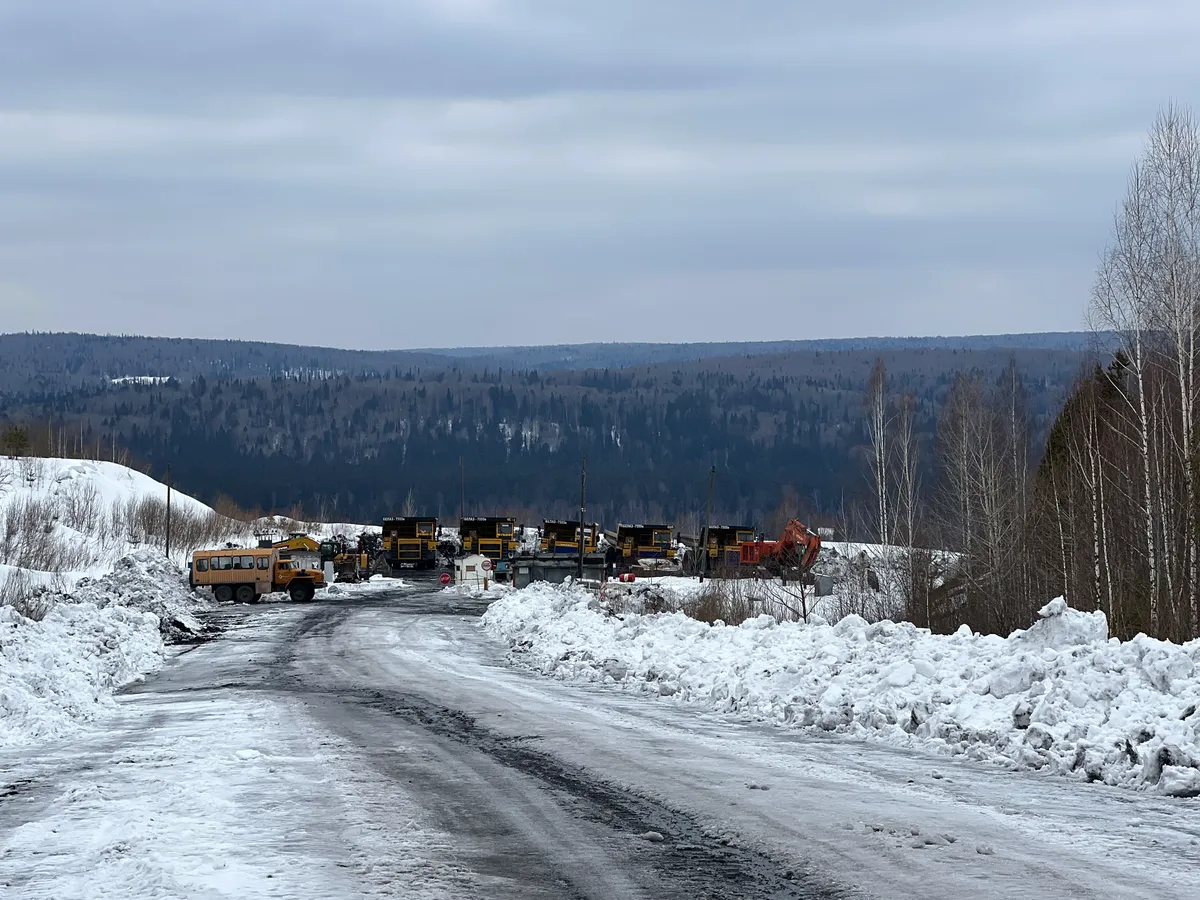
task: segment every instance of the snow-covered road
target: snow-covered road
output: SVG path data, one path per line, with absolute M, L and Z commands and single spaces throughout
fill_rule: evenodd
M 503 647 L 478 627 L 482 603 L 420 586 L 323 603 L 226 610 L 232 627 L 221 639 L 180 654 L 163 671 L 121 697 L 121 713 L 102 732 L 53 747 L 0 754 L 0 897 L 47 898 L 655 897 L 1190 898 L 1200 897 L 1200 814 L 1194 800 L 1176 800 L 757 726 L 597 685 L 569 685 L 505 666 Z

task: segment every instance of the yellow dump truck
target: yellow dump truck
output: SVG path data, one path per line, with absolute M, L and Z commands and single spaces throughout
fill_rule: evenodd
M 294 602 L 307 602 L 313 600 L 316 589 L 325 587 L 325 576 L 320 570 L 300 567 L 277 548 L 199 550 L 194 552 L 189 567 L 189 582 L 192 588 L 209 587 L 218 602 L 254 603 L 264 594 L 276 592 L 287 592 Z
M 555 554 L 579 554 L 580 524 L 578 520 L 558 520 L 544 519 L 542 527 L 542 535 L 540 546 L 541 552 Z M 591 523 L 584 526 L 584 553 L 588 554 L 597 552 L 599 530 L 599 523 Z
M 431 516 L 399 516 L 383 518 L 382 526 L 383 552 L 388 565 L 394 570 L 410 566 L 417 569 L 430 569 L 436 565 L 438 548 L 438 519 Z

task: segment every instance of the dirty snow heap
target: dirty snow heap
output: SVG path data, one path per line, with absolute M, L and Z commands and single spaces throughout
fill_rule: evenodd
M 576 589 L 538 584 L 496 600 L 484 616 L 483 627 L 508 641 L 515 658 L 551 677 L 606 682 L 718 710 L 745 714 L 783 726 L 805 727 L 948 754 L 1180 796 L 1200 796 L 1200 639 L 1181 646 L 1141 636 L 1125 642 L 1109 638 L 1104 614 L 1073 611 L 1060 597 L 1041 609 L 1039 622 L 1008 637 L 974 634 L 965 626 L 952 635 L 936 635 L 907 623 L 869 623 L 854 615 L 833 624 L 780 623 L 764 615 L 735 627 L 699 622 L 680 613 L 613 616 L 591 595 Z
M 36 607 L 39 618 L 30 618 L 10 606 L 0 606 L 0 747 L 32 744 L 73 732 L 83 723 L 96 720 L 116 708 L 112 696 L 119 688 L 160 667 L 164 657 L 164 638 L 175 641 L 203 630 L 193 614 L 207 602 L 190 592 L 180 568 L 152 551 L 142 550 L 119 560 L 113 572 L 99 579 L 82 579 L 71 593 L 40 592 L 24 610 Z

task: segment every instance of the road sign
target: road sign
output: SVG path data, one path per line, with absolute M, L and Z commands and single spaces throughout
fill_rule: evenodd
M 450 574 L 443 572 L 440 577 L 440 581 L 442 585 L 448 585 L 452 580 Z
M 484 572 L 488 572 L 492 570 L 493 566 L 492 560 L 486 557 L 480 562 L 480 567 Z

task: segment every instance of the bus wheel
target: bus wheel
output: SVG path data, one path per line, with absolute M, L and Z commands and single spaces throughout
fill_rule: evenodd
M 234 597 L 234 591 L 232 586 L 228 585 L 219 585 L 214 588 L 214 594 L 215 598 L 218 603 L 228 603 L 233 601 Z
M 236 591 L 236 598 L 238 603 L 247 604 L 256 602 L 257 598 L 253 587 L 249 585 L 240 585 Z

